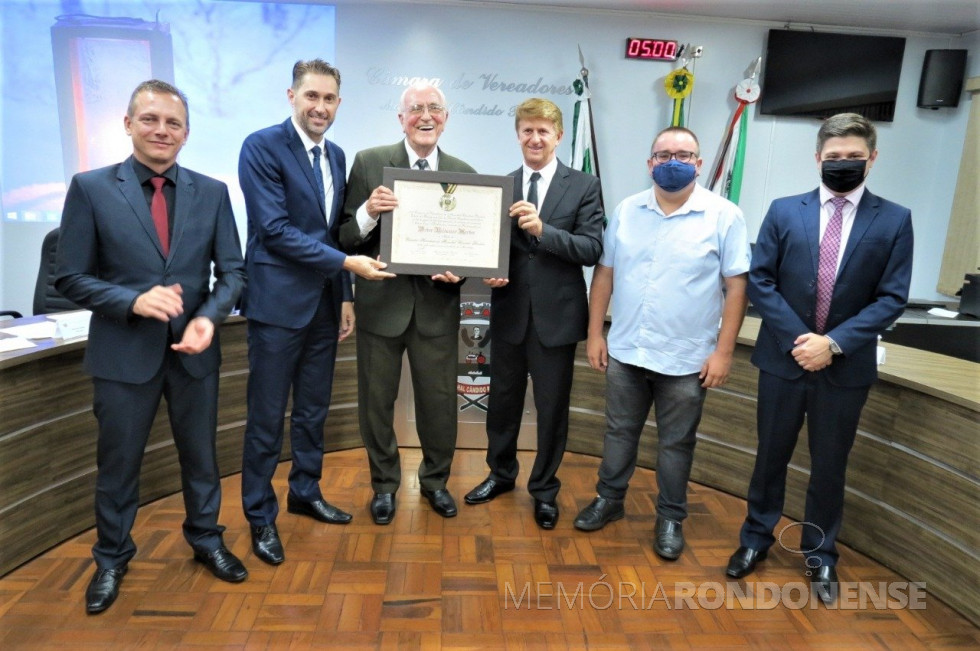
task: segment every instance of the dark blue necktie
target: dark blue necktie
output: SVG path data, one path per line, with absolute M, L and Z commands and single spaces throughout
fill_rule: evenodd
M 541 177 L 541 173 L 534 171 L 529 178 L 529 186 L 527 194 L 527 201 L 535 205 L 535 208 L 538 208 L 538 191 L 537 182 Z
M 541 176 L 540 172 L 534 171 L 529 178 L 529 186 L 527 194 L 527 202 L 534 204 L 536 209 L 538 208 L 538 188 L 537 183 Z M 535 252 L 539 244 L 539 239 L 529 234 L 526 236 L 529 238 L 530 250 L 532 254 Z
M 325 196 L 325 189 L 323 176 L 320 164 L 321 147 L 315 145 L 311 150 L 313 157 L 313 172 L 318 192 L 318 201 L 321 207 L 324 208 Z

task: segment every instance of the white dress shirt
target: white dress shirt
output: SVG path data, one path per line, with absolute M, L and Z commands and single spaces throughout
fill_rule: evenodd
M 361 239 L 365 237 L 378 225 L 378 219 L 370 216 L 366 208 L 367 200 L 358 209 L 355 216 L 360 229 L 360 233 Z M 416 170 L 416 163 L 420 158 L 411 147 L 407 139 L 403 140 L 409 160 L 409 167 Z M 428 163 L 430 171 L 438 171 L 438 148 L 436 147 L 425 159 Z
M 313 155 L 311 150 L 315 146 L 319 146 L 321 150 L 320 161 L 320 167 L 323 178 L 325 191 L 324 202 L 326 217 L 328 224 L 332 218 L 332 208 L 334 192 L 334 187 L 331 170 L 327 160 L 327 151 L 326 138 L 321 138 L 320 142 L 314 142 L 297 124 L 294 115 L 291 119 L 292 123 L 304 146 L 311 168 L 313 164 Z

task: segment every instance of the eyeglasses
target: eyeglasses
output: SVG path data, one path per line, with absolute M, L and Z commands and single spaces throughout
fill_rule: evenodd
M 446 111 L 446 107 L 439 104 L 432 103 L 428 104 L 413 104 L 406 107 L 405 111 L 413 115 L 423 115 L 427 110 L 430 115 L 437 116 L 444 114 Z
M 697 159 L 698 155 L 697 153 L 688 151 L 671 152 L 665 151 L 659 151 L 657 152 L 652 152 L 651 157 L 659 163 L 665 163 L 674 158 L 680 162 L 685 163 L 691 162 Z

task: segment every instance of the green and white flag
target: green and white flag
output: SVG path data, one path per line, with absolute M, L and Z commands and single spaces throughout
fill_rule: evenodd
M 571 165 L 574 169 L 590 174 L 597 175 L 596 164 L 594 156 L 594 149 L 591 112 L 589 101 L 589 92 L 580 79 L 576 79 L 573 83 L 573 87 L 578 97 L 575 104 L 573 122 L 572 160 Z
M 580 78 L 574 80 L 572 86 L 578 97 L 575 104 L 573 116 L 572 143 L 572 159 L 570 164 L 572 168 L 600 178 L 600 204 L 604 211 L 604 201 L 602 193 L 600 172 L 596 144 L 595 132 L 592 120 L 591 101 L 591 95 L 588 84 L 588 72 L 583 63 Z

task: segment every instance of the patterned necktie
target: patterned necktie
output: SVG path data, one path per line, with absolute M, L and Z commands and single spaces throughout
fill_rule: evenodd
M 156 231 L 165 257 L 169 256 L 170 245 L 169 236 L 169 224 L 167 204 L 165 196 L 162 191 L 163 186 L 167 180 L 161 176 L 157 176 L 150 179 L 154 189 L 151 202 L 151 214 Z
M 843 217 L 843 208 L 847 201 L 845 197 L 835 197 L 830 200 L 834 206 L 834 211 L 828 223 L 819 248 L 819 260 L 817 286 L 816 319 L 816 325 L 817 333 L 824 334 L 836 277 L 838 256 L 841 241 Z
M 527 196 L 527 201 L 533 204 L 538 208 L 538 194 L 537 181 L 541 178 L 541 174 L 538 172 L 533 172 L 529 178 L 529 186 Z
M 315 146 L 310 150 L 313 156 L 313 172 L 318 192 L 318 200 L 322 208 L 324 206 L 325 198 L 325 189 L 323 176 L 320 164 L 321 147 Z
M 416 163 L 416 168 L 422 171 L 425 171 L 430 169 L 429 165 L 426 159 L 420 158 Z

